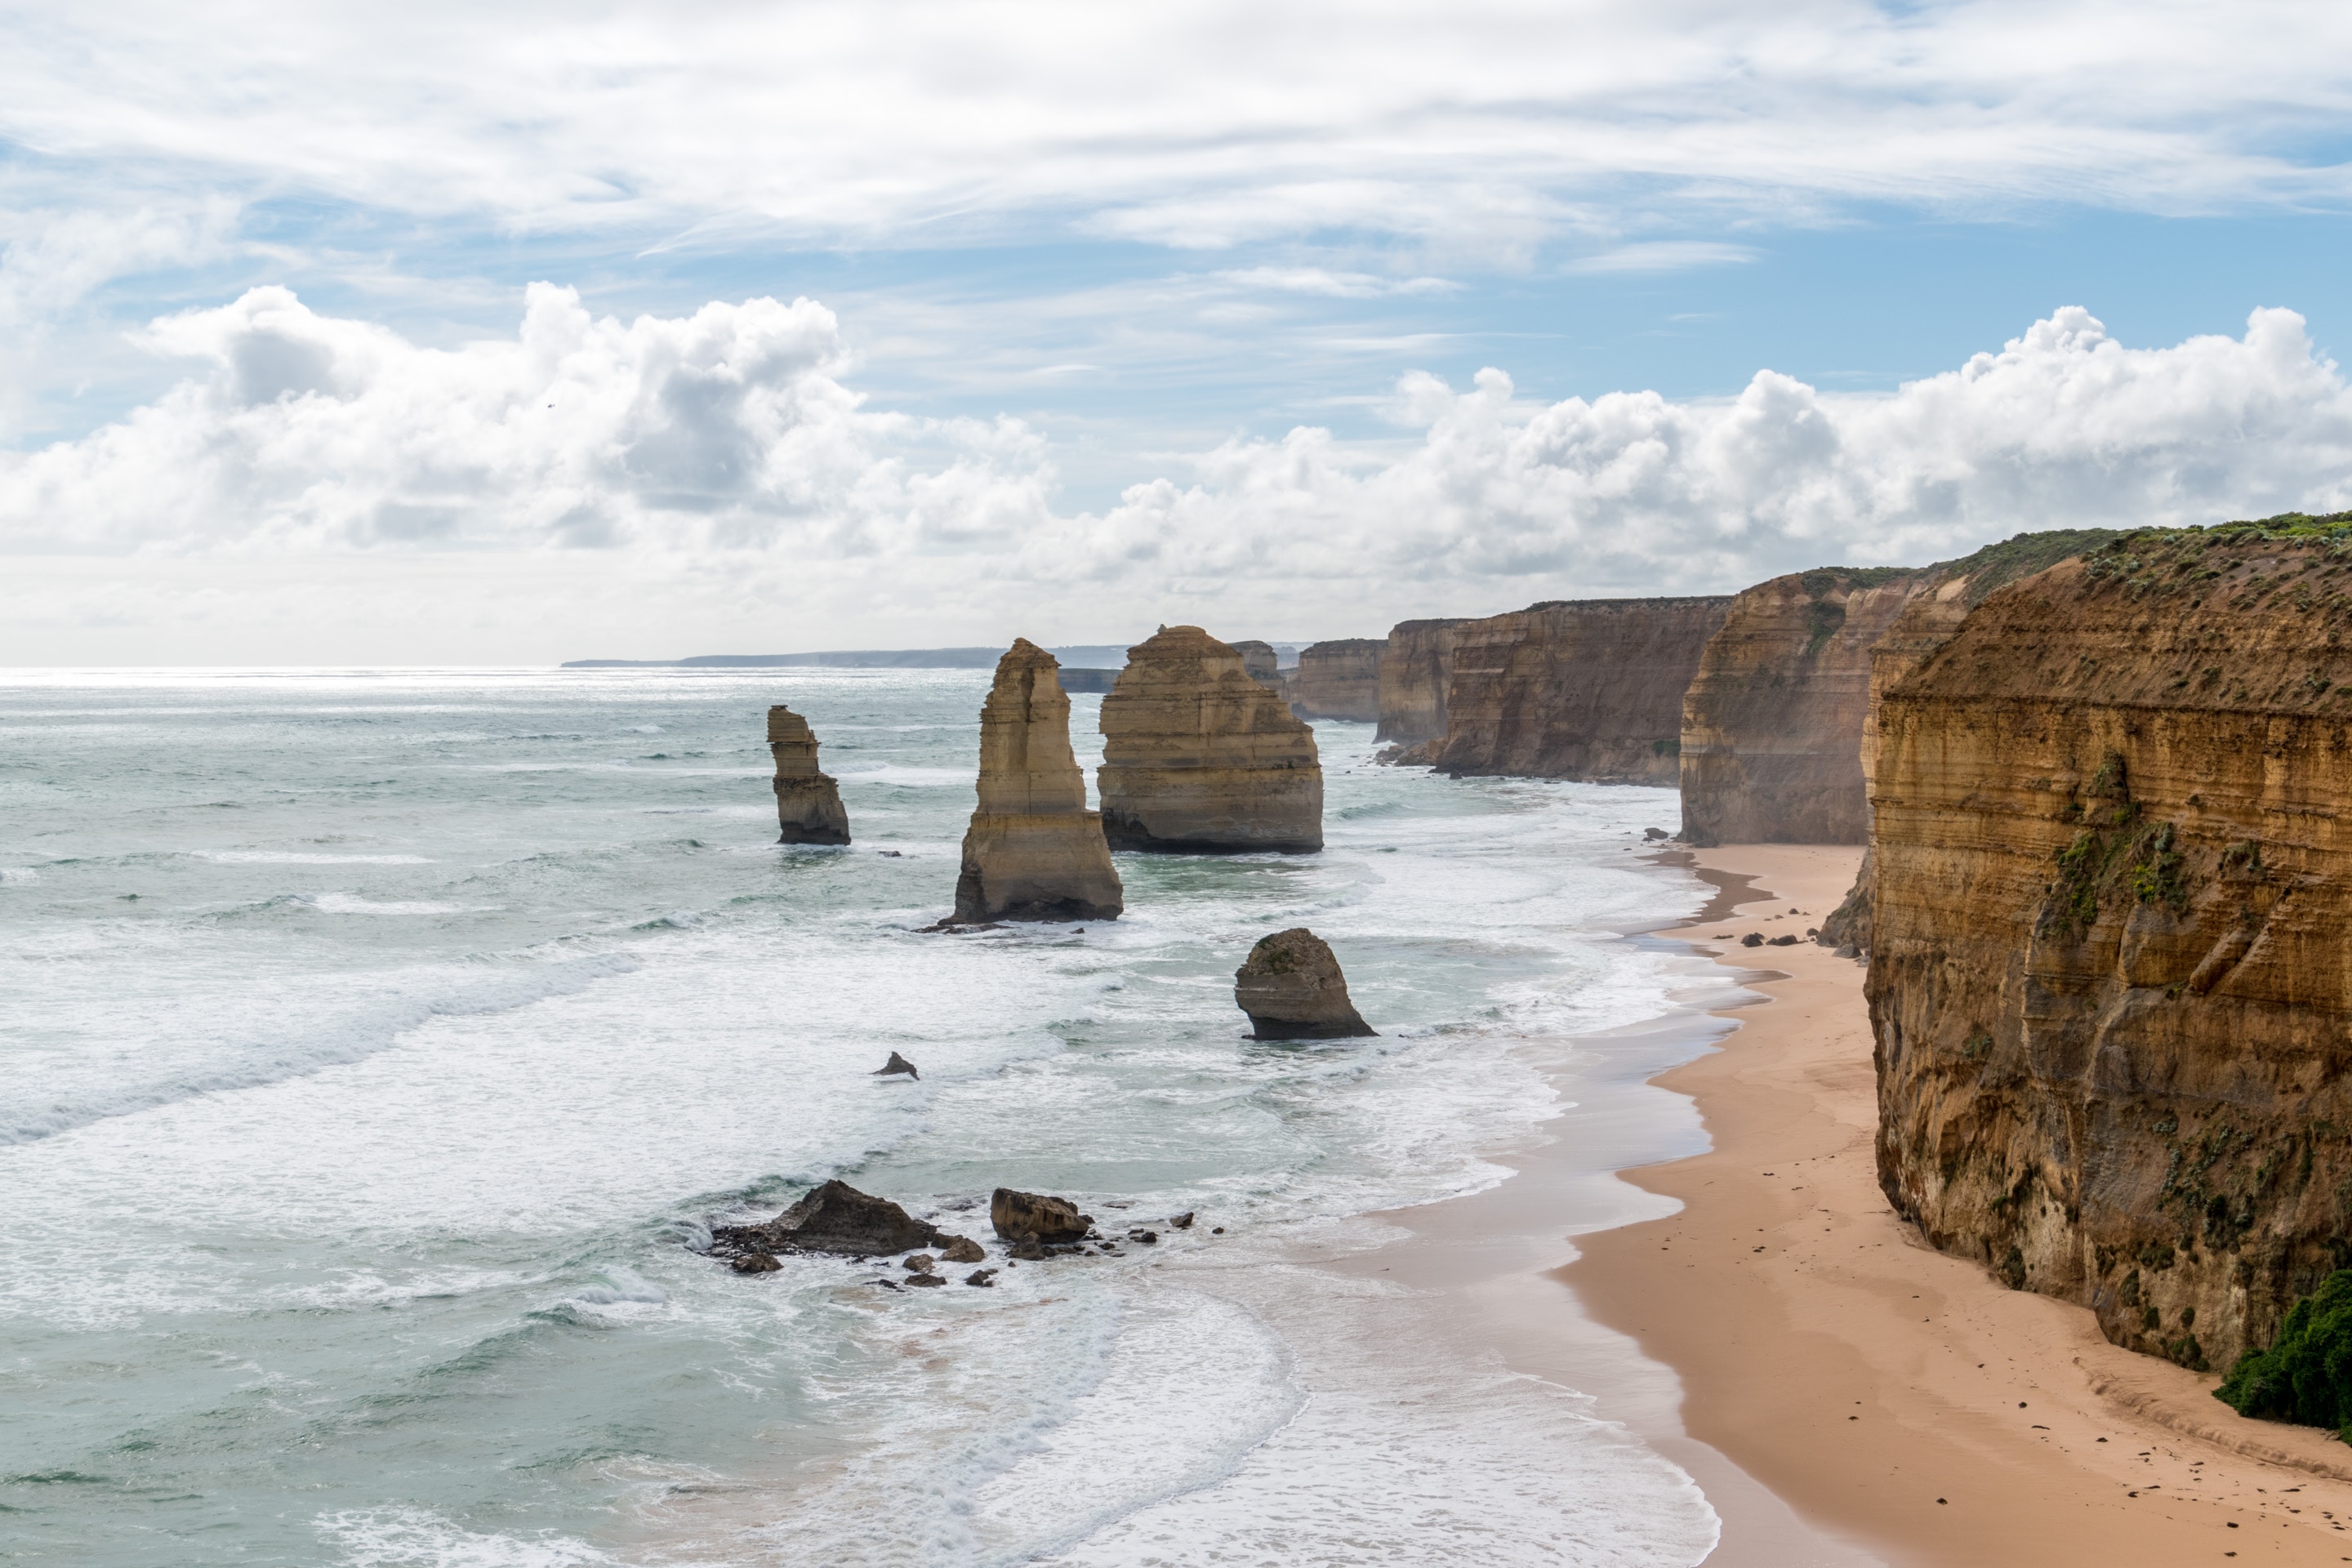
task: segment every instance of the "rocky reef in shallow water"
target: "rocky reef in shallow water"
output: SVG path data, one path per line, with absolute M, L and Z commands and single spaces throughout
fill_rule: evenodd
M 2352 1260 L 2352 978 L 2345 936 L 2352 910 L 2352 519 L 2288 519 L 2212 530 L 2137 532 L 1990 594 L 1883 698 L 1875 721 L 1873 932 L 1868 992 L 1879 1091 L 1878 1173 L 1889 1199 L 1937 1247 L 1980 1260 L 2012 1284 L 2090 1306 L 2109 1340 L 2199 1368 L 2268 1342 L 2288 1305 Z
M 1406 621 L 1392 627 L 1384 642 L 1380 662 L 1376 740 L 1407 747 L 1444 738 L 1447 726 L 1447 692 L 1451 682 L 1457 630 L 1465 622 L 1458 617 Z
M 1547 602 L 1518 612 L 1465 622 L 1456 628 L 1445 740 L 1432 757 L 1434 767 L 1457 775 L 1530 776 L 1669 785 L 1677 782 L 1683 700 L 1708 640 L 1723 623 L 1729 596 Z
M 1380 662 L 1386 645 L 1382 639 L 1350 638 L 1317 642 L 1301 650 L 1297 667 L 1289 674 L 1287 689 L 1291 708 L 1300 718 L 1372 722 L 1380 717 Z
M 818 770 L 817 755 L 819 745 L 804 719 L 781 704 L 767 710 L 767 738 L 775 764 L 773 789 L 778 807 L 782 844 L 845 845 L 851 841 L 848 822 L 835 780 Z
M 1871 650 L 1905 607 L 1916 574 L 1897 569 L 1824 569 L 1777 577 L 1734 595 L 1720 627 L 1707 642 L 1682 704 L 1679 762 L 1683 839 L 1702 846 L 1738 843 L 1863 844 L 1868 837 L 1869 809 L 1860 752 L 1870 689 Z
M 1129 660 L 1100 709 L 1105 760 L 1097 774 L 1104 835 L 1114 848 L 1198 853 L 1310 852 L 1322 848 L 1323 779 L 1312 728 L 1293 716 L 1278 694 L 1247 674 L 1241 654 L 1197 626 L 1168 627 L 1129 650 Z
M 1375 1034 L 1353 1006 L 1340 966 L 1328 943 L 1302 926 L 1260 939 L 1235 974 L 1235 1003 L 1251 1020 L 1254 1038 L 1268 1040 L 1368 1037 Z
M 1123 893 L 1097 812 L 1087 808 L 1085 782 L 1068 739 L 1070 705 L 1056 679 L 1057 661 L 1041 647 L 1019 638 L 1001 659 L 982 712 L 978 805 L 964 837 L 953 921 L 961 924 L 1004 921 L 1065 921 L 1116 919 L 1123 909 Z

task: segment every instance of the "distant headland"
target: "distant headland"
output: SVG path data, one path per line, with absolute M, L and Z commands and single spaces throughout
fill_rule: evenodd
M 1004 652 L 1001 646 L 889 650 L 844 650 L 752 655 L 706 655 L 669 660 L 591 659 L 566 661 L 560 668 L 567 669 L 645 668 L 729 669 L 801 667 L 855 668 L 993 668 Z M 1127 663 L 1126 645 L 1071 645 L 1046 649 L 1064 666 L 1118 668 Z M 1286 642 L 1271 644 L 1283 664 L 1296 663 L 1303 643 Z

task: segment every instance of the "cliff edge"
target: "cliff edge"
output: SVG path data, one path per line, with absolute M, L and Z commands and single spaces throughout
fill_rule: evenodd
M 1510 775 L 1670 785 L 1677 783 L 1683 696 L 1731 603 L 1729 596 L 1546 602 L 1519 612 L 1464 622 L 1455 630 L 1453 673 L 1446 702 L 1447 735 L 1432 760 L 1435 769 L 1457 775 Z
M 2352 973 L 2343 933 L 2352 912 L 2352 514 L 2136 534 L 1992 593 L 1883 699 L 1876 716 L 1874 934 L 1867 985 L 1879 1089 L 1879 1178 L 1890 1200 L 1936 1247 L 1979 1259 L 2012 1284 L 2090 1306 L 2110 1341 L 2201 1369 L 2267 1343 L 2287 1306 L 2352 1259 Z

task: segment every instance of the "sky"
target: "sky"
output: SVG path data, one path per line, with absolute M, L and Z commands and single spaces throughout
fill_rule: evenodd
M 2031 528 L 2179 523 L 2352 507 L 2352 393 L 2340 368 L 2352 243 L 2352 11 L 2314 4 L 848 4 L 258 5 L 0 5 L 0 664 L 464 664 L 972 644 L 1127 642 L 1180 620 L 1233 637 L 1372 637 L 1413 616 L 1491 614 L 1549 598 L 1721 591 L 1817 564 L 1926 563 Z

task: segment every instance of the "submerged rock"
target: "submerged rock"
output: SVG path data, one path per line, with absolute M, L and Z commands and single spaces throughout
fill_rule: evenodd
M 839 796 L 836 781 L 818 770 L 817 756 L 819 746 L 804 719 L 781 704 L 768 709 L 767 735 L 776 767 L 773 782 L 782 833 L 779 842 L 792 844 L 846 845 L 851 841 L 846 813 Z
M 887 1076 L 903 1075 L 919 1081 L 919 1074 L 914 1065 L 908 1061 L 898 1053 L 893 1050 L 884 1068 L 868 1076 Z
M 997 1235 L 1007 1241 L 1052 1244 L 1082 1240 L 1093 1223 L 1091 1217 L 1078 1212 L 1075 1205 L 1066 1199 L 998 1188 L 992 1199 L 992 1222 Z M 1028 1256 L 1016 1249 L 1014 1257 Z
M 1101 816 L 1087 808 L 1085 783 L 1068 740 L 1069 702 L 1056 680 L 1057 663 L 1045 650 L 1020 638 L 1002 658 L 982 710 L 978 803 L 963 842 L 954 921 L 965 924 L 1000 921 L 1059 921 L 1116 919 L 1123 910 L 1123 891 L 1104 836 Z
M 1193 626 L 1168 627 L 1129 650 L 1129 661 L 1100 711 L 1105 760 L 1098 774 L 1104 833 L 1113 847 L 1194 853 L 1310 852 L 1322 848 L 1323 779 L 1312 728 L 1291 714 L 1277 693 L 1248 674 L 1238 650 Z
M 928 1223 L 915 1219 L 895 1203 L 860 1192 L 835 1179 L 820 1184 L 765 1226 L 714 1227 L 712 1250 L 746 1257 L 755 1253 L 793 1250 L 866 1256 L 895 1253 L 940 1244 L 948 1238 Z
M 774 1256 L 762 1252 L 751 1252 L 734 1258 L 730 1265 L 735 1272 L 746 1274 L 771 1272 L 780 1270 L 782 1266 Z
M 1255 1038 L 1276 1039 L 1364 1037 L 1376 1035 L 1352 1006 L 1342 972 L 1328 945 L 1306 928 L 1294 928 L 1260 940 L 1235 975 L 1235 1002 L 1250 1016 Z

